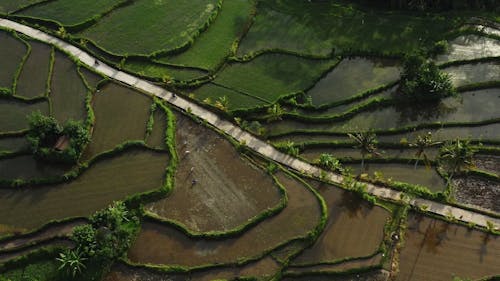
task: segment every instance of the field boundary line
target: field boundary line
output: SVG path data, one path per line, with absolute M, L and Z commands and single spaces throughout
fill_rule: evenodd
M 301 173 L 307 174 L 316 178 L 321 178 L 337 184 L 342 184 L 345 179 L 342 175 L 327 171 L 279 151 L 270 144 L 263 141 L 230 122 L 222 118 L 213 112 L 150 82 L 114 68 L 98 60 L 79 48 L 44 32 L 30 27 L 4 18 L 0 18 L 0 26 L 11 29 L 44 42 L 49 43 L 68 53 L 90 68 L 108 77 L 121 82 L 139 90 L 161 98 L 173 106 L 190 113 L 204 120 L 246 146 L 255 152 Z M 423 209 L 427 212 L 447 218 L 451 217 L 457 220 L 486 228 L 500 229 L 500 219 L 441 203 L 420 198 L 405 200 L 408 196 L 403 192 L 365 182 L 368 193 L 379 198 L 400 202 L 405 202 L 418 209 Z

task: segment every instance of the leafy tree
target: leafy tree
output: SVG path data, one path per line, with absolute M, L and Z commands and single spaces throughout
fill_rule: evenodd
M 423 135 L 418 135 L 415 142 L 409 145 L 411 147 L 417 148 L 415 155 L 418 158 L 415 160 L 415 164 L 414 168 L 416 169 L 418 165 L 419 160 L 422 158 L 426 166 L 430 166 L 430 165 L 427 154 L 426 154 L 425 150 L 429 148 L 430 147 L 440 144 L 440 142 L 434 142 L 432 139 L 432 134 L 433 133 L 429 132 L 427 134 Z
M 84 263 L 83 263 L 86 259 L 80 252 L 77 247 L 77 249 L 75 250 L 69 250 L 69 249 L 62 253 L 60 253 L 58 258 L 56 258 L 61 264 L 59 268 L 57 269 L 65 271 L 69 276 L 70 274 L 73 278 L 80 274 L 85 267 Z
M 432 61 L 427 61 L 422 55 L 413 55 L 405 57 L 403 72 L 401 78 L 400 90 L 401 94 L 399 98 L 403 102 L 412 102 L 433 101 L 441 99 L 441 98 L 453 95 L 455 91 L 452 85 L 449 75 L 441 71 Z
M 377 151 L 377 144 L 378 142 L 376 136 L 373 132 L 359 132 L 353 134 L 349 133 L 348 136 L 356 142 L 355 148 L 357 148 L 360 150 L 362 159 L 361 165 L 361 169 L 363 170 L 365 157 L 368 155 L 380 155 Z
M 86 127 L 80 122 L 70 120 L 63 126 L 59 125 L 57 121 L 53 117 L 45 116 L 38 111 L 37 111 L 28 116 L 29 126 L 29 131 L 27 135 L 28 142 L 33 153 L 39 158 L 51 161 L 73 163 L 77 161 L 84 149 L 86 145 L 90 140 L 90 135 Z M 68 145 L 63 150 L 59 150 L 54 147 L 61 137 L 67 138 Z
M 62 131 L 61 127 L 58 123 L 55 118 L 48 116 L 44 116 L 40 111 L 36 111 L 28 116 L 29 126 L 29 131 L 27 135 L 27 139 L 33 152 L 38 155 L 44 147 L 52 146 L 56 142 L 60 135 Z
M 128 210 L 123 202 L 115 202 L 104 210 L 96 212 L 91 218 L 91 224 L 76 227 L 73 232 L 72 239 L 86 258 L 99 263 L 105 262 L 109 262 L 123 255 L 131 245 L 132 238 L 138 229 L 139 223 L 137 216 Z
M 84 225 L 78 226 L 74 228 L 71 238 L 76 244 L 79 249 L 83 255 L 87 257 L 91 257 L 95 256 L 97 250 L 96 231 L 91 224 L 86 224 Z
M 458 173 L 473 166 L 473 156 L 476 151 L 470 144 L 469 140 L 463 141 L 458 139 L 453 142 L 448 142 L 440 148 L 439 159 L 440 164 L 443 165 L 450 175 L 448 180 L 450 181 L 455 173 Z

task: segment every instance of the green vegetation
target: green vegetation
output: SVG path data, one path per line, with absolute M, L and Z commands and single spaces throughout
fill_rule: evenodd
M 228 110 L 248 109 L 263 105 L 270 104 L 267 101 L 232 89 L 211 83 L 208 83 L 192 91 L 194 98 L 207 104 L 212 104 L 220 97 L 225 96 L 228 101 Z
M 36 5 L 15 14 L 19 15 L 43 19 L 55 21 L 61 23 L 62 25 L 69 26 L 79 24 L 98 16 L 102 12 L 104 12 L 116 5 L 127 0 L 102 0 L 98 1 L 74 0 L 59 0 L 55 1 L 51 1 Z
M 338 171 L 342 172 L 343 170 L 342 166 L 339 160 L 334 157 L 333 155 L 326 153 L 322 153 L 319 158 L 318 157 L 317 163 L 324 168 L 329 170 Z
M 435 101 L 451 95 L 455 92 L 454 91 L 449 75 L 441 71 L 434 63 L 435 62 L 427 61 L 424 57 L 417 55 L 413 55 L 405 58 L 404 63 L 404 67 L 401 79 L 401 95 L 400 100 L 410 102 Z
M 203 32 L 191 47 L 186 51 L 178 55 L 171 57 L 162 58 L 162 61 L 180 65 L 184 65 L 212 70 L 216 69 L 228 56 L 233 54 L 233 43 L 242 35 L 249 23 L 253 8 L 253 1 L 243 0 L 234 0 L 232 1 L 223 1 L 220 13 L 215 20 L 210 26 L 207 31 Z
M 171 112 L 162 98 L 146 96 L 132 88 L 144 82 L 118 84 L 54 47 L 7 30 L 0 33 L 0 281 L 96 281 L 134 278 L 144 280 L 275 280 L 378 279 L 371 270 L 401 271 L 397 278 L 418 281 L 451 280 L 456 275 L 478 280 L 494 275 L 500 254 L 495 226 L 500 133 L 498 63 L 499 18 L 488 5 L 499 0 L 382 1 L 202 0 L 48 0 L 37 4 L 35 0 L 5 1 L 0 4 L 0 13 L 18 10 L 5 17 L 62 38 L 103 62 L 175 93 L 167 102 L 190 100 L 224 117 L 286 154 L 266 155 L 273 159 L 303 160 L 322 169 L 305 166 L 283 167 L 251 150 L 261 142 L 238 142 L 211 129 L 212 118 L 198 119 Z M 436 216 L 436 207 L 455 206 L 492 217 L 482 221 L 445 214 L 437 221 L 408 214 L 409 209 Z M 186 114 L 199 113 L 199 107 L 187 104 Z M 382 198 L 402 192 L 389 203 Z M 427 199 L 443 205 L 437 205 L 412 199 Z M 215 124 L 227 130 L 226 121 Z M 469 230 L 451 223 L 468 224 Z
M 14 11 L 20 8 L 39 2 L 43 2 L 45 0 L 5 0 L 0 3 L 0 13 L 9 13 Z
M 444 166 L 449 175 L 450 182 L 454 174 L 459 173 L 473 166 L 473 162 L 472 159 L 476 149 L 471 146 L 470 141 L 466 140 L 463 141 L 458 139 L 453 142 L 448 142 L 440 148 L 439 159 L 440 164 Z
M 432 138 L 432 132 L 427 132 L 427 134 L 423 135 L 418 135 L 416 139 L 415 143 L 412 143 L 408 146 L 417 148 L 417 151 L 415 153 L 416 160 L 415 161 L 415 169 L 416 169 L 419 161 L 422 157 L 426 166 L 430 166 L 430 163 L 429 158 L 426 153 L 426 150 L 433 146 L 440 144 L 440 142 L 434 142 Z
M 111 53 L 124 55 L 141 54 L 147 54 L 180 48 L 190 43 L 200 30 L 217 11 L 217 2 L 213 0 L 184 0 L 180 1 L 166 0 L 160 1 L 154 0 L 137 1 L 110 14 L 93 26 L 76 35 L 94 41 L 97 45 Z
M 83 257 L 79 250 L 69 250 L 69 249 L 64 252 L 59 254 L 61 255 L 57 259 L 60 263 L 60 267 L 57 269 L 64 271 L 67 276 L 73 278 L 82 273 L 85 268 L 84 262 L 87 258 Z
M 377 5 L 386 8 L 403 9 L 421 11 L 428 11 L 430 10 L 439 11 L 457 9 L 499 9 L 497 0 L 477 0 L 473 1 L 455 0 L 442 0 L 438 1 L 430 0 L 420 0 L 416 1 L 406 0 L 389 1 L 381 0 L 370 1 L 364 0 L 358 2 L 361 2 L 368 4 Z
M 293 94 L 305 90 L 313 85 L 316 80 L 320 78 L 322 74 L 336 64 L 336 59 L 321 60 L 307 59 L 290 55 L 278 54 L 266 54 L 255 58 L 249 62 L 243 63 L 233 63 L 226 67 L 217 77 L 214 81 L 216 84 L 224 86 L 250 96 L 272 103 L 284 96 Z
M 416 15 L 400 13 L 394 13 L 378 10 L 370 10 L 366 11 L 354 5 L 349 5 L 339 1 L 281 1 L 273 0 L 259 2 L 256 20 L 247 34 L 242 41 L 238 53 L 242 55 L 263 50 L 276 49 L 286 50 L 299 53 L 324 56 L 332 53 L 341 54 L 364 53 L 391 54 L 409 54 L 423 47 L 432 46 L 435 42 L 445 39 L 448 33 L 461 26 L 468 17 L 455 14 L 440 14 Z
M 2 62 L 2 69 L 0 72 L 0 88 L 12 89 L 14 82 L 16 72 L 20 68 L 20 64 L 27 53 L 28 48 L 17 36 L 13 36 L 9 33 L 2 30 L 0 30 L 0 42 L 3 42 L 0 45 L 0 58 Z
M 160 79 L 164 81 L 179 80 L 190 80 L 202 77 L 208 75 L 203 71 L 198 69 L 186 68 L 173 67 L 168 65 L 157 63 L 152 62 L 142 59 L 141 60 L 127 59 L 122 68 L 139 74 L 144 76 L 156 78 Z
M 88 263 L 95 264 L 112 262 L 116 258 L 122 257 L 130 246 L 139 227 L 139 221 L 136 213 L 129 211 L 123 202 L 115 202 L 104 210 L 96 212 L 90 219 L 90 224 L 79 226 L 75 228 L 72 235 L 72 239 L 76 244 L 75 251 L 82 261 L 88 260 Z
M 377 148 L 377 143 L 378 143 L 376 135 L 372 132 L 360 132 L 352 134 L 350 133 L 348 134 L 349 138 L 353 139 L 356 143 L 355 148 L 358 148 L 360 151 L 362 159 L 361 162 L 361 168 L 363 171 L 365 157 L 368 155 L 378 155 Z
M 28 129 L 28 121 L 27 117 L 31 112 L 35 111 L 39 111 L 44 114 L 48 114 L 49 110 L 49 106 L 47 102 L 27 103 L 16 100 L 4 99 L 0 99 L 0 132 L 7 132 L 20 131 Z
M 29 131 L 27 135 L 27 139 L 30 145 L 32 152 L 38 157 L 45 160 L 57 162 L 76 163 L 81 155 L 83 150 L 90 140 L 90 136 L 88 130 L 82 123 L 71 120 L 67 121 L 63 126 L 59 125 L 55 118 L 42 115 L 38 110 L 29 116 Z

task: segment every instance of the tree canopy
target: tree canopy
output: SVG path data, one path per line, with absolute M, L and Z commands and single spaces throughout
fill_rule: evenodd
M 412 55 L 406 57 L 404 61 L 403 71 L 401 78 L 400 91 L 402 95 L 399 96 L 402 101 L 421 101 L 438 100 L 444 97 L 453 95 L 455 91 L 451 82 L 449 75 L 443 72 L 436 66 L 434 62 L 426 60 L 425 58 L 419 55 Z
M 33 154 L 42 159 L 56 162 L 75 163 L 81 155 L 86 145 L 90 140 L 90 135 L 86 127 L 80 122 L 72 120 L 67 121 L 62 127 L 54 117 L 46 116 L 37 111 L 29 115 L 29 131 L 27 135 L 27 139 Z

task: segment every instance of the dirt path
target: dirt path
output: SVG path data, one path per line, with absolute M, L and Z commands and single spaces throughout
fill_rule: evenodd
M 188 111 L 221 130 L 241 143 L 245 143 L 252 150 L 281 164 L 303 173 L 319 178 L 324 175 L 325 180 L 339 184 L 344 180 L 341 175 L 326 171 L 279 151 L 271 145 L 244 131 L 232 123 L 221 118 L 211 111 L 191 102 L 147 81 L 116 69 L 101 62 L 84 51 L 62 40 L 36 29 L 5 19 L 0 19 L 0 26 L 11 29 L 60 48 L 96 71 L 102 74 L 139 90 L 161 98 L 181 110 Z M 423 199 L 414 199 L 409 202 L 415 206 L 425 205 L 428 212 L 444 216 L 453 216 L 467 223 L 471 222 L 479 226 L 487 227 L 491 222 L 496 229 L 500 229 L 500 219 L 491 217 L 486 215 L 436 202 Z M 392 189 L 371 184 L 367 184 L 367 191 L 375 196 L 385 199 L 400 201 L 403 193 Z

